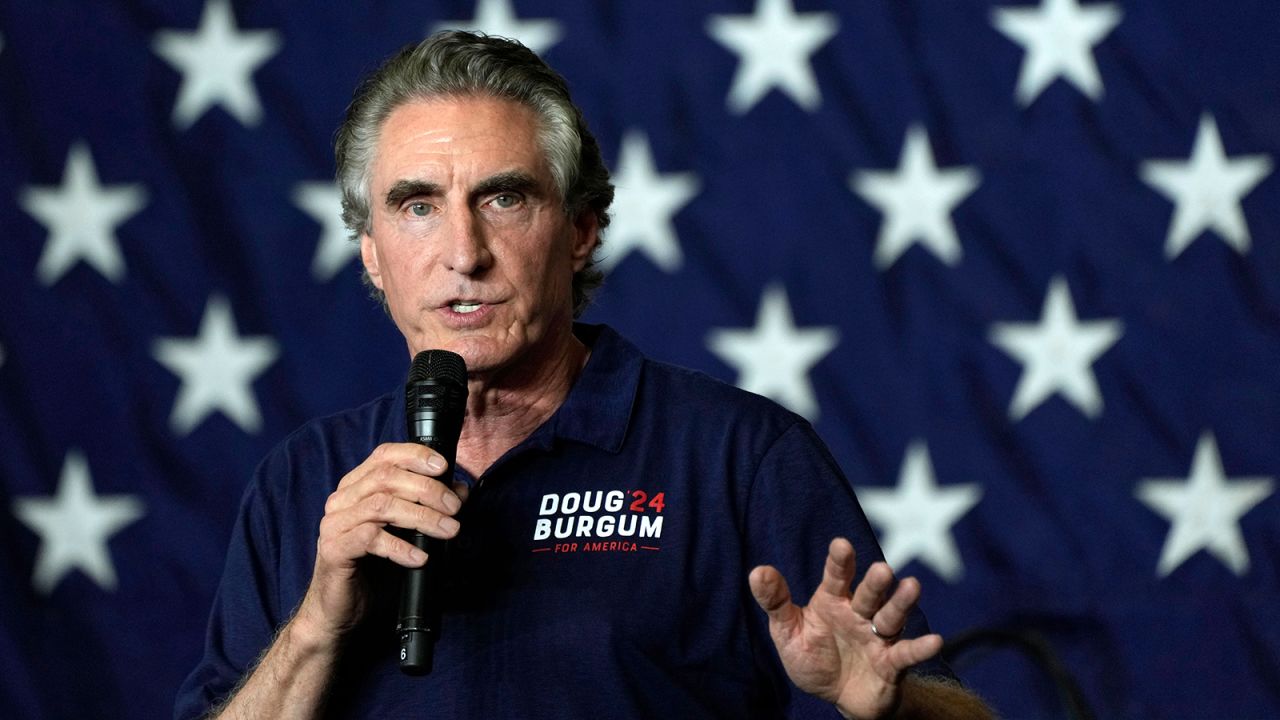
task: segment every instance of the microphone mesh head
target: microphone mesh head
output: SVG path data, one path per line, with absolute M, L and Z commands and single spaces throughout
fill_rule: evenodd
M 438 383 L 447 383 L 466 388 L 467 374 L 465 363 L 461 355 L 445 350 L 425 350 L 417 354 L 412 363 L 407 382 L 412 383 L 433 379 Z

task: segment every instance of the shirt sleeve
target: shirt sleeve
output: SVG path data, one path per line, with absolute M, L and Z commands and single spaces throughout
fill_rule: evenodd
M 279 542 L 269 502 L 263 492 L 267 463 L 263 464 L 246 493 L 231 537 L 223 575 L 214 599 L 202 658 L 181 686 L 176 699 L 174 717 L 180 720 L 202 717 L 224 700 L 271 642 L 278 626 L 286 619 L 292 608 L 279 608 L 278 577 Z
M 884 556 L 851 485 L 809 423 L 799 419 L 778 437 L 760 461 L 748 495 L 746 521 L 747 570 L 762 564 L 774 565 L 783 575 L 797 604 L 805 604 L 821 579 L 829 543 L 834 537 L 844 537 L 851 542 L 857 554 L 856 585 L 871 564 Z M 772 669 L 775 687 L 791 718 L 840 718 L 833 706 L 798 690 L 787 677 L 769 635 L 766 615 L 757 608 L 752 615 L 756 649 L 765 656 L 756 663 Z M 918 608 L 908 617 L 904 637 L 917 637 L 930 632 L 925 615 Z M 913 667 L 913 673 L 954 678 L 950 670 L 939 658 Z

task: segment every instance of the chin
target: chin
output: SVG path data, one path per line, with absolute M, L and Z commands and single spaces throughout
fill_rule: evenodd
M 456 353 L 463 358 L 469 373 L 484 373 L 491 372 L 505 365 L 513 354 L 510 348 L 505 347 L 500 343 L 490 338 L 471 336 L 456 339 L 444 344 L 442 348 Z
M 468 331 L 449 331 L 424 333 L 414 345 L 419 351 L 425 349 L 441 349 L 456 353 L 462 357 L 469 373 L 491 374 L 512 366 L 528 356 L 538 339 L 519 329 L 487 327 Z

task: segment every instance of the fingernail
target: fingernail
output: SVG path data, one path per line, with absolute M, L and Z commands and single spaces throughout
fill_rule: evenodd
M 432 455 L 427 460 L 426 465 L 429 471 L 437 473 L 443 471 L 447 466 L 443 458 L 438 455 Z
M 410 550 L 410 558 L 415 564 L 421 565 L 427 561 L 427 553 L 422 550 L 415 547 Z
M 443 497 L 443 503 L 446 509 L 451 513 L 455 513 L 460 509 L 462 504 L 459 497 L 452 493 L 445 493 Z
M 442 517 L 438 524 L 440 528 L 451 535 L 456 533 L 460 527 L 459 521 L 449 517 Z

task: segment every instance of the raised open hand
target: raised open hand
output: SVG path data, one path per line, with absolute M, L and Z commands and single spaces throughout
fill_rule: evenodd
M 873 563 L 853 593 L 850 589 L 855 573 L 856 560 L 854 548 L 846 539 L 838 538 L 830 543 L 822 580 L 805 607 L 794 604 L 784 576 L 771 566 L 756 567 L 748 577 L 751 591 L 768 616 L 770 632 L 788 676 L 801 690 L 833 703 L 849 718 L 882 718 L 894 711 L 900 699 L 903 673 L 909 667 L 936 655 L 942 647 L 942 639 L 937 633 L 910 639 L 899 639 L 908 615 L 921 596 L 920 584 L 913 577 L 902 580 L 890 596 L 885 597 L 894 580 L 893 571 L 883 562 Z

